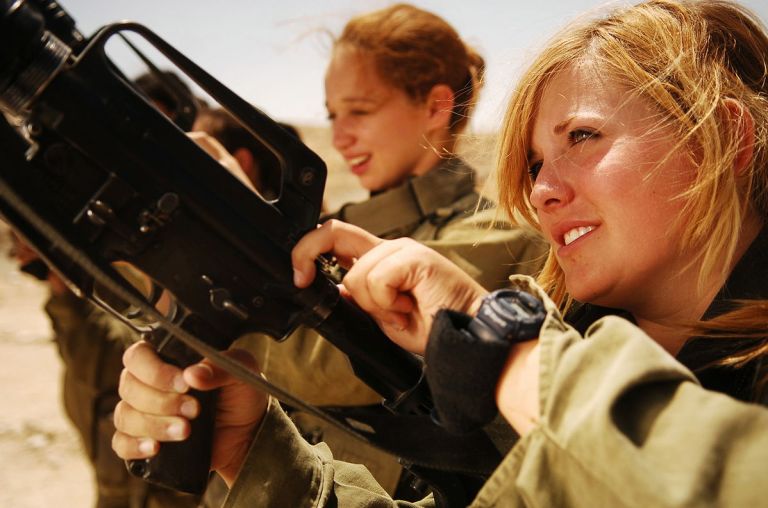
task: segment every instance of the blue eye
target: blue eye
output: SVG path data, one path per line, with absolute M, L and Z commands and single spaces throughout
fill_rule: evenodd
M 528 171 L 531 181 L 535 182 L 542 167 L 543 163 L 541 161 L 537 162 L 536 162 L 529 166 Z
M 582 129 L 576 129 L 568 133 L 568 137 L 571 144 L 577 144 L 586 140 L 595 138 L 600 137 L 598 133 L 594 131 Z

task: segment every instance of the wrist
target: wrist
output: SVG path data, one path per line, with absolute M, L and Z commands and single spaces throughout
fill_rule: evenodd
M 437 313 L 432 327 L 425 357 L 427 381 L 432 392 L 435 409 L 435 419 L 449 431 L 459 433 L 470 432 L 490 422 L 497 414 L 498 386 L 511 358 L 516 357 L 517 345 L 537 338 L 546 315 L 543 303 L 531 294 L 520 290 L 510 289 L 495 291 L 480 298 L 476 298 L 469 307 L 474 310 L 473 315 L 444 309 Z
M 540 411 L 539 396 L 540 349 L 538 340 L 531 340 L 513 345 L 498 381 L 496 389 L 496 401 L 499 411 L 521 437 L 526 435 L 538 424 Z

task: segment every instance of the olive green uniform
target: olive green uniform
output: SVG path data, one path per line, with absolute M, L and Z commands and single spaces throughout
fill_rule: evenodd
M 364 202 L 345 205 L 333 217 L 358 226 L 384 239 L 409 237 L 428 245 L 443 254 L 489 290 L 507 285 L 511 273 L 533 274 L 540 267 L 546 252 L 544 242 L 531 230 L 510 227 L 505 221 L 494 222 L 496 210 L 484 201 L 476 214 L 480 197 L 475 191 L 474 171 L 459 158 L 444 159 L 436 168 L 422 176 L 411 178 L 398 187 L 379 193 Z M 241 339 L 240 344 L 256 354 L 259 365 L 270 381 L 313 405 L 354 406 L 380 403 L 381 397 L 355 377 L 346 356 L 312 330 L 301 328 L 280 344 L 264 336 L 249 336 Z M 346 461 L 364 463 L 389 493 L 394 492 L 400 473 L 400 467 L 393 457 L 365 445 L 310 415 L 296 412 L 291 415 L 311 441 L 323 440 L 333 449 L 336 457 Z
M 513 284 L 544 299 L 548 314 L 540 333 L 540 414 L 538 426 L 516 444 L 478 494 L 471 506 L 612 506 L 757 506 L 765 504 L 764 469 L 768 461 L 768 410 L 757 404 L 748 404 L 702 388 L 694 375 L 629 320 L 614 316 L 604 317 L 591 325 L 584 338 L 564 322 L 554 304 L 527 277 L 517 277 Z M 229 508 L 283 506 L 434 506 L 431 497 L 416 503 L 393 501 L 362 466 L 336 461 L 325 444 L 311 446 L 301 438 L 277 404 L 271 404 L 225 506 Z

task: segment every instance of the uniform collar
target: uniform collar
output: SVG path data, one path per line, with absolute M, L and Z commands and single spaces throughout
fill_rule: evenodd
M 407 236 L 427 218 L 433 215 L 441 209 L 449 207 L 458 200 L 474 191 L 474 172 L 461 158 L 453 157 L 441 161 L 436 167 L 423 175 L 409 178 L 402 184 L 394 188 L 373 195 L 366 201 L 344 205 L 333 217 L 363 228 L 377 236 L 388 238 Z

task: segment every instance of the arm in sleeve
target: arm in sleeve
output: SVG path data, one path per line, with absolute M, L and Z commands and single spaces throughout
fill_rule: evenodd
M 721 394 L 701 389 L 693 375 L 633 324 L 616 317 L 605 318 L 594 324 L 583 341 L 577 333 L 549 318 L 541 335 L 540 408 L 540 424 L 516 445 L 479 494 L 475 507 L 498 503 L 549 506 L 752 506 L 764 504 L 768 490 L 764 483 L 765 466 L 768 462 L 768 410 L 758 405 L 742 403 Z
M 393 501 L 375 481 L 365 467 L 334 460 L 330 450 L 323 443 L 313 446 L 303 440 L 292 423 L 273 400 L 258 431 L 247 457 L 225 503 L 224 508 L 331 506 L 402 507 L 434 507 L 432 499 L 428 498 L 416 504 Z

